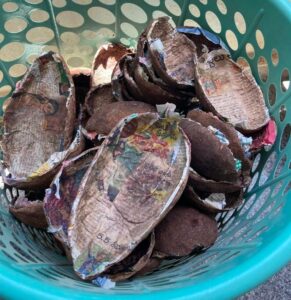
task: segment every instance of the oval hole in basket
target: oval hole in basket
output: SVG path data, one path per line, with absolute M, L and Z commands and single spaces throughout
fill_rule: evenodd
M 265 46 L 265 41 L 264 36 L 261 30 L 259 29 L 257 30 L 256 31 L 256 40 L 258 45 L 260 49 L 263 49 Z
M 289 122 L 285 127 L 282 134 L 280 145 L 280 150 L 284 150 L 288 143 L 290 138 L 291 126 Z
M 66 28 L 77 28 L 83 25 L 84 21 L 84 17 L 79 13 L 74 11 L 63 11 L 56 15 L 56 20 L 59 25 Z
M 114 15 L 110 10 L 100 7 L 92 7 L 88 9 L 88 16 L 94 21 L 101 24 L 108 25 L 115 23 L 115 19 L 116 20 Z
M 263 208 L 261 212 L 260 211 L 259 215 L 256 215 L 256 219 L 255 219 L 253 224 L 256 224 L 267 218 L 268 218 L 274 207 L 276 203 L 276 201 L 269 201 L 267 205 L 264 207 Z
M 28 25 L 26 20 L 23 18 L 19 17 L 15 17 L 6 21 L 4 25 L 5 30 L 9 33 L 18 33 L 24 31 L 27 26 Z
M 271 59 L 274 66 L 277 66 L 279 62 L 279 55 L 277 49 L 273 48 L 275 49 L 272 49 L 271 55 Z
M 39 4 L 43 2 L 43 0 L 24 0 L 28 3 L 33 4 Z
M 155 7 L 160 6 L 160 0 L 144 0 L 148 5 L 155 6 Z M 108 0 L 104 0 L 106 1 Z
M 155 10 L 154 12 L 153 10 L 152 17 L 154 19 L 165 16 L 170 16 L 168 14 L 164 12 L 159 10 Z
M 81 5 L 88 5 L 92 3 L 92 0 L 73 0 L 74 3 Z
M 145 11 L 139 6 L 135 4 L 131 3 L 125 3 L 121 5 L 121 11 L 124 16 L 130 20 L 134 22 L 143 24 L 143 23 L 147 22 L 147 15 Z
M 52 29 L 45 27 L 35 27 L 31 29 L 26 33 L 26 38 L 30 43 L 35 44 L 44 44 L 50 41 L 54 38 L 54 32 Z
M 226 6 L 224 1 L 222 0 L 217 0 L 217 6 L 220 12 L 225 15 L 226 13 L 227 15 L 227 6 Z
M 283 104 L 280 108 L 280 121 L 283 122 L 286 116 L 286 112 L 287 112 L 285 104 L 284 106 Z
M 97 38 L 98 36 L 97 32 L 90 30 L 85 30 L 82 32 L 82 36 L 87 39 L 89 40 L 93 40 Z
M 81 54 L 82 55 L 91 55 L 94 51 L 93 47 L 92 47 L 88 45 L 82 45 L 84 46 L 80 46 L 79 50 Z
M 249 73 L 252 74 L 251 68 L 248 62 L 245 58 L 241 57 L 240 56 L 237 60 L 237 63 L 244 71 Z
M 252 207 L 249 211 L 247 215 L 247 219 L 249 219 L 255 216 L 259 210 L 263 207 L 266 202 L 268 201 L 270 193 L 271 193 L 271 189 L 272 188 L 268 187 L 267 188 L 263 190 L 263 191 L 257 198 Z
M 283 181 L 279 181 L 275 186 L 273 189 L 271 196 L 272 198 L 277 196 L 278 192 L 279 192 L 283 185 Z
M 260 56 L 257 64 L 259 76 L 262 81 L 265 82 L 267 81 L 269 73 L 268 63 L 264 56 Z
M 275 104 L 276 100 L 276 88 L 274 84 L 270 84 L 268 94 L 269 103 L 271 106 Z
M 221 23 L 219 19 L 215 13 L 211 11 L 207 11 L 205 15 L 206 20 L 210 28 L 216 33 L 220 33 L 221 31 Z
M 12 90 L 12 89 L 10 85 L 5 85 L 1 87 L 0 88 L 0 98 L 2 97 L 6 97 Z
M 255 201 L 257 196 L 258 195 L 254 194 L 249 197 L 245 199 L 243 204 L 239 209 L 239 214 L 240 216 L 243 215 L 248 211 Z
M 82 67 L 84 64 L 84 60 L 80 57 L 75 56 L 77 57 L 71 57 L 67 59 L 67 62 L 69 66 L 74 67 Z
M 244 17 L 240 12 L 236 12 L 234 15 L 234 21 L 238 31 L 242 34 L 245 34 L 246 30 L 246 23 Z
M 12 42 L 7 44 L 0 49 L 0 60 L 2 60 L 6 62 L 10 62 L 20 58 L 24 53 L 25 49 L 24 44 L 19 42 Z
M 248 57 L 252 59 L 255 57 L 255 50 L 252 44 L 251 43 L 247 43 L 245 47 L 245 50 Z
M 104 4 L 107 5 L 114 5 L 116 2 L 116 0 L 99 0 L 99 2 Z M 151 0 L 148 0 L 148 1 L 152 1 Z M 152 0 L 153 1 L 154 1 L 156 0 Z M 160 0 L 157 0 L 158 1 Z
M 127 22 L 124 22 L 120 24 L 120 27 L 123 33 L 124 33 L 128 36 L 132 38 L 137 38 L 138 36 L 138 30 L 131 24 Z
M 274 175 L 274 178 L 278 177 L 281 173 L 286 163 L 287 159 L 287 155 L 285 154 L 284 153 L 283 157 L 282 157 L 277 165 Z
M 21 64 L 14 64 L 14 65 L 10 67 L 9 71 L 9 75 L 12 77 L 19 77 L 24 75 L 27 70 L 27 67 L 25 65 Z
M 257 168 L 259 164 L 261 158 L 261 154 L 259 153 L 258 153 L 255 158 L 253 162 L 252 169 L 251 171 L 254 172 L 255 172 L 255 171 Z
M 53 7 L 54 6 L 58 8 L 61 8 L 66 6 L 67 3 L 66 0 L 52 0 Z
M 268 179 L 270 175 L 273 170 L 276 163 L 277 158 L 277 154 L 276 152 L 272 152 L 266 161 L 261 172 L 260 178 L 259 181 L 259 186 L 263 185 Z
M 245 223 L 239 224 L 239 222 L 236 226 L 235 230 L 232 231 L 232 235 L 230 239 L 226 245 L 229 245 L 239 241 L 239 242 L 243 240 L 244 240 L 245 237 L 247 232 L 249 232 L 251 226 Z
M 121 38 L 120 41 L 123 45 L 128 46 L 130 46 L 130 42 L 129 39 L 125 38 Z
M 60 37 L 62 41 L 62 42 L 66 43 L 66 44 L 71 46 L 79 44 L 80 40 L 79 34 L 78 36 L 76 33 L 72 32 L 63 32 Z
M 189 19 L 187 19 L 185 20 L 183 25 L 185 26 L 200 27 L 201 27 L 196 21 Z
M 175 16 L 180 16 L 182 12 L 180 7 L 178 3 L 176 1 L 172 0 L 165 0 L 165 5 L 168 11 Z
M 70 55 L 74 53 L 74 47 L 71 47 L 66 45 L 62 45 L 62 52 L 64 57 L 67 58 L 69 54 Z
M 189 10 L 192 15 L 197 18 L 200 17 L 200 9 L 194 4 L 190 4 L 189 6 Z
M 30 64 L 31 64 L 37 59 L 38 55 L 36 54 L 33 54 L 29 55 L 26 59 L 26 61 Z
M 235 34 L 232 30 L 227 30 L 225 34 L 226 39 L 229 46 L 232 50 L 237 50 L 238 48 L 238 42 L 237 38 Z
M 249 192 L 253 189 L 257 182 L 259 176 L 259 172 L 256 172 L 252 177 L 250 184 L 249 183 L 248 189 L 247 191 Z
M 36 23 L 41 23 L 47 21 L 49 19 L 49 15 L 48 12 L 45 11 L 40 9 L 34 9 L 36 10 L 32 10 L 29 14 L 29 16 L 31 20 L 32 21 Z
M 222 223 L 223 226 L 227 224 L 231 218 L 233 218 L 236 214 L 237 213 L 236 210 L 230 210 L 232 211 L 228 211 L 226 214 L 226 215 L 223 216 Z
M 5 12 L 13 12 L 17 11 L 19 7 L 18 4 L 17 4 L 13 2 L 7 2 L 3 4 L 2 7 Z
M 281 88 L 283 92 L 287 91 L 288 90 L 290 85 L 290 81 L 289 70 L 285 68 L 282 72 L 281 77 Z

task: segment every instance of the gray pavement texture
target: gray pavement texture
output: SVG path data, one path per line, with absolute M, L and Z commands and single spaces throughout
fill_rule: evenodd
M 237 300 L 261 300 L 259 299 L 268 300 L 291 300 L 291 263 L 279 272 L 272 277 L 266 282 L 254 289 L 248 293 L 238 298 Z

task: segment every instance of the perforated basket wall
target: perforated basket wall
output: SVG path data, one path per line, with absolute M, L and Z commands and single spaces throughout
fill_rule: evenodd
M 174 1 L 146 0 L 142 1 L 122 0 L 25 0 L 6 1 L 0 0 L 0 96 L 1 104 L 9 96 L 16 83 L 23 75 L 35 57 L 43 51 L 50 50 L 60 51 L 70 67 L 89 67 L 96 49 L 106 41 L 115 41 L 134 46 L 138 36 L 151 18 L 169 14 L 177 25 L 202 26 L 219 34 L 228 44 L 235 59 L 246 67 L 250 67 L 262 89 L 269 109 L 278 126 L 278 140 L 270 151 L 261 153 L 257 156 L 252 170 L 253 178 L 251 185 L 246 193 L 244 205 L 235 211 L 219 216 L 221 233 L 216 244 L 206 252 L 196 257 L 189 257 L 164 263 L 159 270 L 148 276 L 121 283 L 113 290 L 103 290 L 77 279 L 66 259 L 60 255 L 48 234 L 24 226 L 7 214 L 7 206 L 11 196 L 9 191 L 2 190 L 0 204 L 0 296 L 19 298 L 42 299 L 56 297 L 83 298 L 148 298 L 153 299 L 160 297 L 167 299 L 176 298 L 220 299 L 231 298 L 255 286 L 272 274 L 291 258 L 291 219 L 290 168 L 291 148 L 290 139 L 291 101 L 291 89 L 289 85 L 289 72 L 291 68 L 291 2 L 286 0 L 196 0 Z

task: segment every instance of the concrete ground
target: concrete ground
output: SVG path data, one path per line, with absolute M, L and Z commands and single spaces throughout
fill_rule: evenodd
M 238 298 L 237 300 L 261 300 L 259 299 L 266 300 L 291 300 L 291 263 L 284 268 L 266 282 L 248 293 Z

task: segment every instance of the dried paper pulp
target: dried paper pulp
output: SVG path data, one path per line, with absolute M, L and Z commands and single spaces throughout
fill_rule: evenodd
M 118 124 L 103 143 L 98 153 L 83 180 L 72 209 L 69 231 L 69 240 L 71 248 L 75 271 L 82 279 L 92 279 L 127 256 L 152 230 L 159 221 L 175 204 L 184 188 L 187 180 L 190 160 L 190 152 L 188 140 L 178 126 L 179 121 L 177 117 L 160 118 L 158 114 L 148 113 L 127 117 Z

